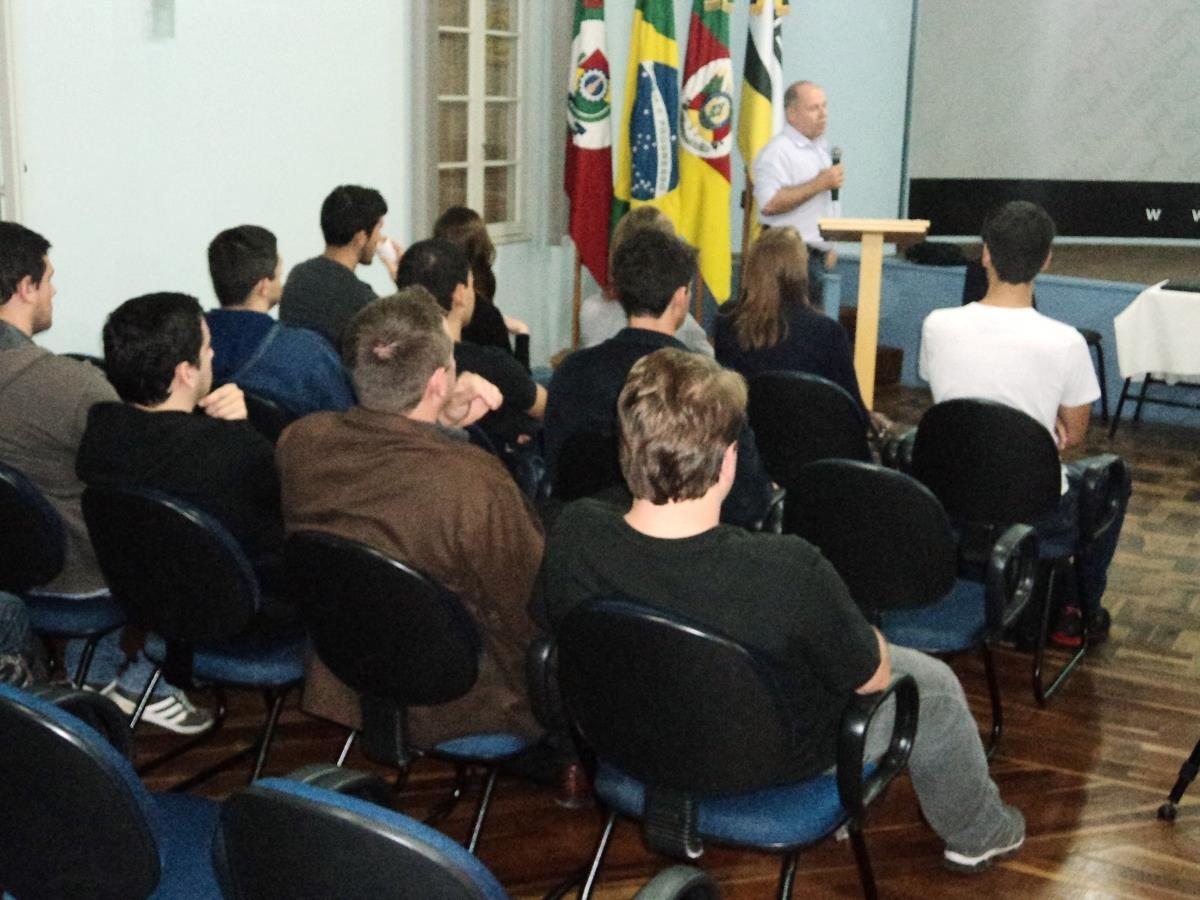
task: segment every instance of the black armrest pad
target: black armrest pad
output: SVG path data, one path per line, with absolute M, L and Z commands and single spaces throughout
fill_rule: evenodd
M 48 684 L 30 688 L 29 692 L 43 700 L 53 704 L 78 718 L 97 731 L 126 758 L 132 758 L 132 733 L 129 727 L 130 717 L 124 713 L 108 698 L 96 692 L 86 691 L 62 684 Z
M 392 787 L 385 781 L 377 776 L 351 769 L 338 767 L 331 764 L 318 763 L 305 766 L 290 772 L 286 777 L 290 780 L 376 803 L 386 807 L 390 807 L 392 796 Z
M 1039 542 L 1035 530 L 1027 525 L 1013 525 L 1007 529 L 993 545 L 985 575 L 985 608 L 989 639 L 998 639 L 1004 631 L 1016 622 L 1032 596 L 1039 566 Z
M 843 716 L 838 743 L 837 768 L 837 783 L 842 804 L 852 821 L 861 820 L 866 808 L 907 764 L 916 730 L 919 700 L 916 682 L 910 674 L 897 679 L 884 691 L 871 694 L 855 695 L 848 704 Z M 868 727 L 880 708 L 891 697 L 895 697 L 895 714 L 889 747 L 869 777 L 863 778 L 865 745 Z
M 567 727 L 562 699 L 557 685 L 556 645 L 552 638 L 541 637 L 533 641 L 526 655 L 526 679 L 532 710 L 537 721 L 549 731 L 565 731 Z

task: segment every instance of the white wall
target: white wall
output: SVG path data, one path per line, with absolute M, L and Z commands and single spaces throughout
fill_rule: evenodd
M 379 188 L 390 203 L 387 231 L 407 241 L 410 143 L 407 51 L 410 29 L 408 4 L 379 0 L 340 0 L 336 5 L 308 0 L 176 0 L 174 39 L 151 39 L 149 25 L 150 0 L 11 0 L 16 78 L 15 114 L 21 162 L 22 220 L 51 240 L 59 290 L 54 327 L 39 339 L 54 350 L 97 350 L 99 330 L 108 311 L 125 299 L 150 290 L 182 290 L 214 305 L 205 257 L 207 242 L 222 228 L 246 222 L 266 226 L 278 234 L 285 267 L 320 252 L 319 205 L 332 186 L 349 181 Z M 389 283 L 377 264 L 368 276 L 382 289 Z

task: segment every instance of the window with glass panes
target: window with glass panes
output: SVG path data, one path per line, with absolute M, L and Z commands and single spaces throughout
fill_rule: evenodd
M 437 24 L 437 211 L 456 205 L 471 207 L 481 213 L 496 238 L 519 235 L 524 227 L 520 196 L 521 164 L 521 31 L 524 0 L 439 0 L 434 5 Z

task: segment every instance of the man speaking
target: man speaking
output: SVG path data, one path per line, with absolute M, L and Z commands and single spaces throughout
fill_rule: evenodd
M 837 192 L 843 183 L 844 173 L 836 147 L 832 154 L 824 137 L 827 121 L 826 93 L 813 82 L 801 81 L 788 86 L 784 96 L 786 124 L 759 153 L 752 167 L 755 200 L 760 212 L 760 221 L 767 226 L 794 226 L 809 247 L 809 282 L 812 303 L 820 305 L 822 298 L 823 275 L 836 263 L 836 254 L 830 243 L 822 239 L 817 226 L 819 219 L 838 215 Z

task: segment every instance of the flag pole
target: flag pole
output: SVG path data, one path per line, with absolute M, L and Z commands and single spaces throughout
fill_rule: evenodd
M 580 322 L 582 279 L 582 262 L 577 247 L 574 254 L 574 268 L 572 314 L 572 349 L 578 349 L 580 342 Z

